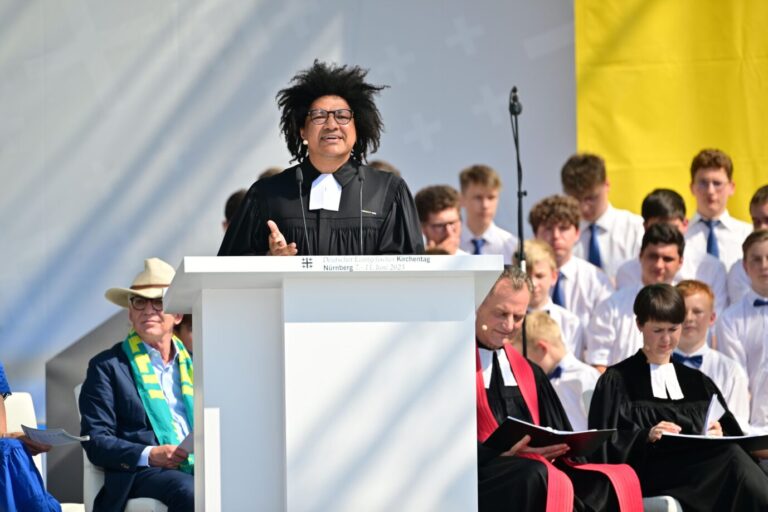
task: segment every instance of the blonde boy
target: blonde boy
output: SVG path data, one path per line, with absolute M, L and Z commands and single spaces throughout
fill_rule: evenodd
M 568 351 L 562 340 L 558 324 L 545 311 L 534 311 L 526 316 L 524 327 L 526 332 L 528 358 L 540 366 L 548 376 L 566 412 L 574 431 L 587 430 L 588 405 L 600 374 L 596 369 L 580 361 Z M 522 351 L 522 340 L 518 335 L 513 341 L 513 345 L 518 351 Z
M 561 306 L 554 304 L 551 299 L 551 290 L 558 278 L 558 271 L 553 250 L 550 245 L 541 240 L 534 239 L 523 242 L 528 274 L 531 278 L 534 287 L 529 306 L 529 311 L 542 311 L 548 314 L 558 325 L 562 334 L 563 341 L 569 351 L 574 354 L 577 358 L 581 359 L 583 354 L 583 329 L 577 316 Z

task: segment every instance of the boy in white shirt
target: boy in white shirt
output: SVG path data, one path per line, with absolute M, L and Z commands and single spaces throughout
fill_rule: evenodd
M 728 274 L 727 281 L 728 294 L 730 303 L 735 303 L 748 293 L 751 288 L 749 279 L 745 272 L 742 259 L 739 259 L 731 268 Z M 768 229 L 768 185 L 764 185 L 757 190 L 753 195 L 750 201 L 750 214 L 754 231 L 762 229 Z
M 666 223 L 658 223 L 649 227 L 643 238 L 639 258 L 641 265 L 642 283 L 621 289 L 599 304 L 595 310 L 585 331 L 585 362 L 594 366 L 602 372 L 609 366 L 619 362 L 635 354 L 643 345 L 642 335 L 637 326 L 634 310 L 634 304 L 637 294 L 643 286 L 661 283 L 670 284 L 682 265 L 685 242 L 679 230 Z
M 512 260 L 513 254 L 518 245 L 518 239 L 509 232 L 497 226 L 494 222 L 502 184 L 498 173 L 490 167 L 485 165 L 473 165 L 461 171 L 460 176 L 461 205 L 464 209 L 466 217 L 461 233 L 460 249 L 470 254 L 503 254 L 504 263 L 508 265 Z
M 524 249 L 527 273 L 530 277 L 534 286 L 529 305 L 529 311 L 541 311 L 546 313 L 558 324 L 563 341 L 568 351 L 580 359 L 583 355 L 583 331 L 579 317 L 562 307 L 553 303 L 551 299 L 551 290 L 557 280 L 558 272 L 554 252 L 549 244 L 541 240 L 534 239 L 524 241 Z
M 570 196 L 554 195 L 545 198 L 536 203 L 529 212 L 529 221 L 536 238 L 547 242 L 553 249 L 558 269 L 558 277 L 552 290 L 552 301 L 573 313 L 579 318 L 582 326 L 588 325 L 590 316 L 595 307 L 613 292 L 613 287 L 609 278 L 602 270 L 586 261 L 573 255 L 573 249 L 579 238 L 579 206 L 577 201 Z
M 715 310 L 720 314 L 727 305 L 727 277 L 725 267 L 721 261 L 708 254 L 692 251 L 686 246 L 682 266 L 672 282 L 674 283 L 687 279 L 695 279 L 707 283 L 711 288 L 715 296 Z M 688 224 L 684 199 L 675 190 L 659 188 L 653 191 L 644 198 L 641 209 L 645 229 L 658 222 L 665 222 L 677 228 L 684 236 L 688 228 Z M 640 262 L 637 258 L 624 263 L 620 268 L 616 277 L 616 288 L 620 289 L 626 286 L 634 286 L 641 283 L 641 275 Z
M 580 361 L 567 349 L 562 340 L 560 330 L 556 322 L 545 311 L 534 311 L 527 315 L 524 324 L 528 358 L 540 366 L 547 375 L 563 406 L 574 431 L 587 430 L 588 409 L 592 394 L 600 374 L 596 369 Z M 517 335 L 513 340 L 513 347 L 522 353 L 522 339 Z
M 751 394 L 750 417 L 751 432 L 768 433 L 768 388 L 765 384 L 768 370 L 768 230 L 758 230 L 750 234 L 743 243 L 744 260 L 743 264 L 751 283 L 751 289 L 742 299 L 728 307 L 716 323 L 716 336 L 718 349 L 732 358 L 746 370 L 749 380 L 749 389 Z
M 639 251 L 644 230 L 642 217 L 625 210 L 614 208 L 607 199 L 611 184 L 606 175 L 605 161 L 600 157 L 593 154 L 584 153 L 571 156 L 561 168 L 561 180 L 564 192 L 578 200 L 582 218 L 579 242 L 574 249 L 574 254 L 602 268 L 613 281 L 620 265 L 628 260 L 636 258 Z
M 748 380 L 745 372 L 734 360 L 720 352 L 711 349 L 707 344 L 708 330 L 715 324 L 716 314 L 714 308 L 714 295 L 710 287 L 701 281 L 691 280 L 683 280 L 675 286 L 684 298 L 686 309 L 686 317 L 683 324 L 679 343 L 672 356 L 673 360 L 685 365 L 699 370 L 711 378 L 723 395 L 730 409 L 745 432 L 749 431 L 749 399 Z
M 731 217 L 727 210 L 727 202 L 735 190 L 735 184 L 732 180 L 733 172 L 733 164 L 728 154 L 716 149 L 703 149 L 694 158 L 690 168 L 691 180 L 690 189 L 696 200 L 697 212 L 691 220 L 686 236 L 686 242 L 691 252 L 708 253 L 722 261 L 728 272 L 741 255 L 741 245 L 752 229 L 749 224 Z

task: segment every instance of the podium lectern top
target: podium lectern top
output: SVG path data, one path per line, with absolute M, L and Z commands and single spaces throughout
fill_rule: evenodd
M 168 312 L 191 313 L 193 304 L 202 289 L 235 289 L 278 288 L 285 279 L 297 278 L 306 279 L 337 279 L 366 277 L 371 278 L 386 278 L 404 274 L 426 278 L 439 278 L 450 274 L 454 276 L 464 274 L 474 276 L 476 282 L 475 297 L 477 306 L 481 302 L 503 269 L 502 255 L 467 255 L 457 256 L 435 255 L 383 255 L 379 256 L 304 256 L 282 257 L 249 256 L 207 257 L 184 257 L 179 267 L 164 300 Z

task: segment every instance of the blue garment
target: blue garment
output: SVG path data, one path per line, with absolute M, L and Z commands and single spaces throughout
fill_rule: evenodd
M 9 385 L 7 381 L 2 363 L 0 363 L 0 396 L 4 397 L 11 393 Z
M 32 459 L 21 441 L 14 439 L 0 439 L 0 511 L 49 512 L 61 512 L 61 506 L 45 489 L 42 479 L 36 468 Z

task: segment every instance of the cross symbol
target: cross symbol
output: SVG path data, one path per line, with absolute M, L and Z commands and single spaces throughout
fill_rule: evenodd
M 445 39 L 445 42 L 448 47 L 461 46 L 467 55 L 473 55 L 477 49 L 473 40 L 485 34 L 484 28 L 478 26 L 469 28 L 464 17 L 460 18 L 454 18 L 453 22 L 455 29 L 455 33 Z
M 499 125 L 504 122 L 505 114 L 505 95 L 501 94 L 495 94 L 488 85 L 483 85 L 480 89 L 480 101 L 476 103 L 472 106 L 472 112 L 476 115 L 486 115 L 494 125 Z
M 406 68 L 416 60 L 414 54 L 410 52 L 406 53 L 400 52 L 395 46 L 391 45 L 385 49 L 386 59 L 383 64 L 378 66 L 379 72 L 385 75 L 390 73 L 394 78 L 396 83 L 403 84 L 407 82 L 407 77 Z
M 312 268 L 313 264 L 311 258 L 304 257 L 306 258 L 302 258 L 301 262 L 302 268 L 307 269 Z
M 425 151 L 432 151 L 433 147 L 432 140 L 432 135 L 440 131 L 441 129 L 441 124 L 438 120 L 428 124 L 421 113 L 415 113 L 411 119 L 413 128 L 404 134 L 404 140 L 408 143 L 418 141 Z
M 535 36 L 524 39 L 524 46 L 526 53 L 531 60 L 546 56 L 557 51 L 568 48 L 573 46 L 574 35 L 572 24 L 563 24 L 558 27 L 543 32 Z

